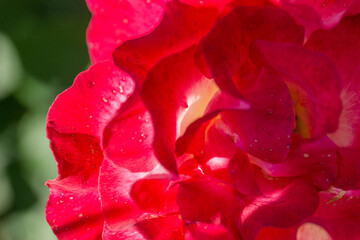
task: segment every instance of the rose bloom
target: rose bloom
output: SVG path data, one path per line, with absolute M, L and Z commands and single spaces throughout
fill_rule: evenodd
M 155 239 L 160 240 L 273 239 L 324 240 L 360 239 L 360 3 L 356 0 L 239 0 L 231 1 L 209 0 L 198 1 L 132 0 L 86 0 L 92 16 L 87 35 L 87 40 L 92 66 L 77 76 L 72 86 L 58 96 L 48 112 L 47 133 L 53 153 L 58 165 L 58 178 L 47 182 L 51 193 L 46 208 L 46 218 L 58 239 Z

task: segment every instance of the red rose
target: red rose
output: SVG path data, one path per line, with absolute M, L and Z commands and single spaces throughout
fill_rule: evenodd
M 360 239 L 360 113 L 360 7 L 358 1 L 269 1 L 263 0 L 251 1 L 185 0 L 181 1 L 141 0 L 126 1 L 108 0 L 87 0 L 88 5 L 93 15 L 87 34 L 90 55 L 93 65 L 75 79 L 73 86 L 58 96 L 48 113 L 47 132 L 51 147 L 58 165 L 59 175 L 55 180 L 46 182 L 51 191 L 45 213 L 47 219 L 58 239 L 278 239 Z

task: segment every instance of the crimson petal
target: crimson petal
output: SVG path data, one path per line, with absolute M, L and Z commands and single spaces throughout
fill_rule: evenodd
M 304 225 L 298 229 L 298 239 L 303 240 L 307 239 L 311 236 L 317 239 L 339 239 L 360 239 L 360 230 L 358 227 L 360 220 L 360 191 L 345 191 L 333 188 L 329 191 L 320 193 L 320 204 L 317 210 L 312 217 L 309 218 L 304 222 L 317 224 L 315 225 Z M 329 237 L 327 238 L 319 238 L 321 237 Z
M 239 7 L 227 15 L 216 24 L 205 38 L 203 42 L 203 49 L 205 58 L 216 81 L 220 88 L 234 96 L 241 96 L 237 91 L 232 79 L 238 70 L 248 69 L 251 75 L 256 69 L 251 63 L 248 58 L 248 50 L 252 40 L 259 39 L 278 42 L 289 42 L 302 44 L 303 40 L 303 30 L 301 26 L 296 25 L 293 19 L 285 12 L 279 9 L 268 7 Z
M 194 46 L 180 53 L 172 55 L 162 60 L 150 70 L 144 85 L 142 93 L 142 98 L 152 117 L 155 131 L 154 146 L 154 150 L 159 160 L 166 168 L 175 173 L 177 172 L 175 156 L 175 141 L 192 121 L 203 115 L 206 105 L 217 90 L 217 87 L 212 80 L 205 78 L 197 69 L 194 63 L 194 55 L 196 46 Z
M 144 81 L 147 71 L 161 58 L 183 50 L 198 42 L 206 33 L 210 28 L 215 20 L 217 13 L 217 8 L 189 6 L 178 1 L 172 1 L 167 4 L 163 19 L 158 27 L 148 35 L 143 37 L 128 41 L 118 47 L 114 53 L 114 60 L 119 67 L 133 76 L 139 88 Z
M 258 79 L 254 80 L 250 86 L 243 86 L 242 93 L 251 105 L 251 109 L 246 111 L 225 111 L 220 114 L 221 118 L 224 122 L 237 137 L 237 147 L 265 161 L 276 163 L 283 161 L 287 155 L 290 148 L 291 140 L 290 138 L 293 130 L 294 120 L 293 105 L 289 91 L 286 85 L 278 74 L 272 70 L 264 67 Z
M 105 0 L 86 0 L 87 4 L 92 14 L 92 18 L 87 31 L 87 40 L 91 61 L 94 63 L 113 58 L 112 54 L 116 47 L 125 41 L 148 33 L 156 27 L 160 21 L 164 13 L 165 7 L 167 0 L 130 0 L 123 1 Z
M 359 190 L 360 188 L 360 152 L 359 150 L 349 149 L 340 149 L 339 173 L 334 184 L 334 186 L 345 190 Z
M 242 212 L 239 224 L 239 226 L 244 238 L 249 240 L 254 239 L 261 228 L 266 226 L 281 227 L 290 227 L 302 222 L 307 217 L 314 213 L 318 205 L 319 199 L 318 194 L 311 184 L 308 184 L 307 182 L 295 179 L 285 189 L 274 192 L 270 195 L 251 198 L 251 202 L 246 206 Z
M 344 18 L 338 26 L 330 30 L 318 30 L 312 34 L 305 46 L 310 49 L 321 52 L 329 56 L 334 61 L 339 72 L 343 80 L 344 85 L 341 94 L 341 98 L 343 106 L 339 121 L 339 127 L 336 132 L 329 135 L 332 140 L 340 147 L 360 148 L 360 106 L 358 103 L 360 98 L 359 94 L 360 90 L 360 44 L 358 37 L 360 34 L 360 15 L 356 15 L 356 16 Z M 326 38 L 326 42 L 322 40 Z
M 326 56 L 317 52 L 310 51 L 300 46 L 292 44 L 280 44 L 263 41 L 256 41 L 251 50 L 251 57 L 257 61 L 259 61 L 286 76 L 285 80 L 290 88 L 294 102 L 298 120 L 304 124 L 305 131 L 309 131 L 311 137 L 317 137 L 336 130 L 338 126 L 338 120 L 341 110 L 341 105 L 340 94 L 342 82 L 340 77 L 333 62 Z

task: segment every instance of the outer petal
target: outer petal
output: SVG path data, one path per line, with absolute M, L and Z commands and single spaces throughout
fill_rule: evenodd
M 153 126 L 149 112 L 145 108 L 142 102 L 138 101 L 130 108 L 126 109 L 122 108 L 121 112 L 117 112 L 104 131 L 103 141 L 102 144 L 107 157 L 113 161 L 119 166 L 127 169 L 133 172 L 142 172 L 151 171 L 158 163 L 157 159 L 154 156 L 154 152 L 152 146 L 154 135 Z
M 297 121 L 298 125 L 296 130 L 304 135 L 310 134 L 311 137 L 317 137 L 336 130 L 338 126 L 338 121 L 341 110 L 341 105 L 340 94 L 342 82 L 334 64 L 329 58 L 319 53 L 308 50 L 300 46 L 292 44 L 280 44 L 262 41 L 256 41 L 251 52 L 251 57 L 256 61 L 260 61 L 264 64 L 271 67 L 275 70 L 284 75 L 291 92 L 297 117 Z
M 160 59 L 167 56 L 185 49 L 198 42 L 208 31 L 214 22 L 217 15 L 217 8 L 201 7 L 195 7 L 183 4 L 178 1 L 172 1 L 167 4 L 165 14 L 163 19 L 159 26 L 152 32 L 144 37 L 128 41 L 118 47 L 114 53 L 114 60 L 119 67 L 132 75 L 140 87 L 148 70 Z
M 103 222 L 104 222 L 101 210 L 97 185 L 97 174 L 95 174 L 85 180 L 79 176 L 73 176 L 60 180 L 46 182 L 50 189 L 50 196 L 46 208 L 46 218 L 58 239 L 65 239 L 98 240 L 102 238 Z
M 306 222 L 314 223 L 322 227 L 322 229 L 318 227 L 311 225 L 304 226 L 297 231 L 298 239 L 302 240 L 309 239 L 309 236 L 313 236 L 317 239 L 330 239 L 329 237 L 335 240 L 340 239 L 353 239 L 355 240 L 360 239 L 360 229 L 358 228 L 360 220 L 360 191 L 343 191 L 339 189 L 333 189 L 328 192 L 320 192 L 320 203 L 319 207 L 313 216 L 307 219 Z M 313 227 L 313 229 L 308 229 L 308 227 Z
M 86 71 L 79 74 L 74 81 L 73 85 L 63 93 L 59 95 L 51 107 L 48 114 L 47 121 L 47 129 L 51 128 L 60 133 L 78 133 L 91 135 L 100 137 L 105 126 L 128 97 L 134 89 L 134 84 L 131 78 L 126 74 L 117 68 L 111 61 L 100 63 L 92 66 Z M 52 138 L 50 132 L 47 137 Z
M 97 181 L 98 171 L 103 159 L 103 155 L 100 145 L 101 134 L 105 125 L 125 100 L 132 90 L 133 82 L 110 62 L 104 62 L 93 66 L 87 71 L 80 74 L 75 80 L 73 86 L 58 96 L 48 113 L 47 126 L 47 132 L 51 147 L 58 164 L 59 175 L 57 179 L 47 183 L 50 188 L 50 195 L 47 206 L 47 219 L 59 238 L 66 239 L 75 236 L 84 236 L 84 239 L 97 239 L 101 237 L 103 222 L 100 206 Z M 82 203 L 80 208 L 78 202 Z M 87 232 L 82 234 L 78 232 Z
M 127 40 L 147 33 L 154 29 L 160 21 L 164 12 L 166 0 L 127 0 L 123 1 L 111 0 L 86 0 L 87 4 L 92 14 L 92 18 L 87 31 L 87 39 L 91 61 L 94 63 L 97 62 L 112 58 L 112 54 L 116 47 Z
M 205 58 L 216 81 L 220 88 L 233 95 L 239 96 L 232 78 L 239 69 L 240 79 L 244 79 L 237 85 L 242 85 L 247 76 L 256 76 L 257 72 L 255 67 L 248 59 L 248 52 L 249 46 L 253 40 L 260 39 L 278 42 L 290 42 L 302 44 L 303 40 L 303 29 L 295 23 L 287 13 L 281 10 L 269 7 L 239 7 L 226 16 L 214 26 L 210 32 L 205 38 L 203 44 L 203 49 Z
M 172 177 L 165 170 L 160 167 L 149 173 L 133 173 L 124 168 L 118 166 L 110 160 L 105 159 L 102 165 L 100 175 L 100 192 L 103 212 L 105 219 L 104 234 L 104 239 L 146 239 L 147 236 L 150 239 L 172 239 L 171 236 L 182 236 L 182 223 L 179 219 L 175 199 L 177 188 L 169 186 L 169 180 Z
M 360 105 L 358 104 L 360 100 L 359 91 L 360 93 L 360 44 L 358 37 L 360 34 L 360 15 L 345 18 L 338 26 L 330 30 L 318 30 L 312 34 L 305 46 L 310 49 L 322 52 L 330 57 L 335 63 L 344 83 L 343 89 L 341 93 L 341 98 L 343 106 L 343 110 L 341 113 L 339 123 L 339 127 L 336 132 L 329 135 L 332 140 L 339 146 L 344 147 L 360 148 Z
M 258 232 L 263 226 L 288 227 L 294 226 L 299 223 L 304 219 L 314 213 L 317 207 L 319 199 L 316 190 L 309 184 L 300 180 L 294 180 L 290 185 L 281 191 L 275 192 L 268 196 L 262 196 L 254 198 L 244 209 L 242 212 L 239 224 L 240 224 L 240 229 L 245 239 L 255 239 Z

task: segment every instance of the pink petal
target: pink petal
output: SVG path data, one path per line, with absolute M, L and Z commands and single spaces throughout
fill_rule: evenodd
M 224 92 L 218 91 L 207 105 L 204 116 L 191 123 L 187 128 L 185 132 L 176 142 L 176 152 L 178 156 L 185 152 L 194 154 L 195 156 L 204 158 L 206 160 L 215 156 L 225 156 L 231 158 L 236 151 L 236 149 L 233 143 L 237 141 L 235 134 L 231 134 L 226 126 L 217 115 L 223 111 L 249 109 L 249 106 L 246 102 L 239 98 L 234 97 Z
M 190 223 L 196 221 L 208 223 L 221 223 L 229 229 L 234 228 L 239 210 L 239 206 L 237 198 L 238 196 L 233 187 L 211 178 L 207 177 L 198 177 L 181 182 L 178 192 L 177 200 L 182 218 Z
M 101 0 L 86 0 L 87 4 L 92 14 L 92 18 L 87 31 L 87 39 L 91 61 L 94 63 L 113 58 L 112 54 L 115 48 L 125 41 L 148 33 L 156 27 L 160 21 L 164 13 L 166 0 L 133 0 L 129 1 Z
M 341 149 L 340 151 L 339 172 L 338 176 L 335 181 L 334 186 L 345 190 L 359 190 L 360 188 L 360 151 L 358 150 L 346 149 Z
M 303 126 L 298 126 L 298 128 L 304 128 L 310 133 L 311 137 L 316 137 L 336 130 L 338 126 L 338 120 L 341 110 L 341 102 L 340 97 L 341 85 L 341 79 L 332 61 L 327 57 L 319 53 L 307 50 L 303 47 L 291 44 L 280 44 L 263 41 L 256 41 L 252 49 L 251 56 L 255 59 L 272 68 L 285 76 L 285 80 L 291 91 L 298 120 L 302 122 Z
M 180 53 L 172 55 L 161 60 L 149 73 L 143 88 L 142 97 L 145 104 L 151 114 L 155 129 L 154 150 L 159 160 L 166 168 L 175 173 L 177 169 L 175 157 L 175 142 L 178 137 L 182 135 L 186 128 L 190 123 L 203 115 L 207 104 L 217 90 L 217 88 L 213 81 L 204 77 L 196 68 L 193 57 L 196 45 Z
M 321 138 L 308 140 L 297 137 L 293 138 L 293 145 L 286 160 L 278 164 L 272 164 L 254 159 L 252 159 L 254 163 L 262 168 L 264 172 L 273 177 L 301 177 L 309 181 L 319 188 L 325 190 L 329 188 L 337 176 L 338 168 L 338 161 L 337 146 L 325 136 Z
M 104 131 L 103 142 L 103 147 L 107 157 L 108 157 L 119 166 L 127 169 L 133 172 L 143 172 L 152 170 L 158 163 L 153 151 L 152 144 L 154 137 L 153 124 L 149 113 L 140 101 L 138 101 L 131 107 L 126 109 L 122 108 L 119 112 L 117 112 Z
M 177 1 L 172 1 L 167 4 L 165 14 L 159 26 L 150 34 L 143 37 L 128 41 L 118 47 L 114 53 L 114 60 L 119 67 L 133 76 L 139 86 L 141 86 L 147 72 L 159 59 L 183 50 L 198 42 L 211 27 L 217 15 L 217 8 L 203 7 L 195 7 L 183 4 Z
M 272 0 L 273 3 L 278 6 L 283 8 L 291 14 L 297 22 L 305 27 L 307 32 L 307 36 L 310 36 L 311 32 L 319 28 L 324 28 L 328 29 L 333 27 L 337 25 L 341 20 L 345 16 L 350 14 L 356 14 L 357 2 L 356 0 L 339 0 L 333 1 L 329 0 L 325 1 L 321 0 L 282 0 Z
M 46 208 L 46 218 L 52 229 L 58 238 L 59 239 L 101 239 L 103 227 L 103 218 L 100 206 L 99 196 L 97 186 L 97 174 L 95 174 L 86 180 L 78 176 L 72 176 L 61 180 L 49 181 L 48 180 L 47 185 L 50 189 L 50 194 Z
M 171 188 L 168 184 L 171 177 L 165 170 L 158 168 L 151 172 L 147 173 L 133 173 L 124 168 L 118 166 L 110 160 L 104 159 L 100 172 L 99 187 L 101 196 L 102 210 L 105 218 L 104 235 L 104 239 L 144 239 L 144 236 L 154 236 L 149 239 L 159 239 L 167 233 L 178 231 L 182 225 L 178 217 L 174 217 L 177 209 L 175 199 L 176 188 Z M 166 225 L 165 223 L 169 221 L 173 223 Z M 159 224 L 159 227 L 154 227 Z
M 238 152 L 231 160 L 228 167 L 229 169 L 230 175 L 237 190 L 242 193 L 248 195 L 261 195 L 261 192 L 258 186 L 257 181 L 256 170 L 256 166 L 250 163 L 246 153 Z
M 47 128 L 51 128 L 60 133 L 76 133 L 87 134 L 99 137 L 102 135 L 102 132 L 107 123 L 126 100 L 134 88 L 134 84 L 131 78 L 126 74 L 120 70 L 110 61 L 92 65 L 88 70 L 81 73 L 76 77 L 72 86 L 58 96 L 49 111 L 47 119 Z M 47 136 L 51 139 L 51 135 Z
M 214 26 L 210 32 L 205 38 L 203 44 L 203 49 L 206 60 L 215 79 L 220 88 L 235 96 L 241 96 L 236 90 L 235 85 L 232 80 L 232 78 L 238 70 L 242 71 L 246 68 L 246 72 L 240 72 L 240 77 L 246 77 L 249 73 L 252 77 L 256 72 L 256 67 L 248 60 L 248 50 L 252 41 L 256 39 L 260 39 L 278 42 L 290 42 L 302 44 L 303 40 L 303 29 L 295 23 L 287 13 L 281 10 L 269 7 L 239 7 L 226 16 Z
M 194 240 L 223 240 L 225 239 L 230 240 L 234 240 L 239 238 L 234 237 L 229 230 L 225 227 L 221 225 L 210 224 L 204 223 L 189 223 L 191 224 L 187 224 L 187 228 L 188 228 Z
M 241 91 L 243 95 L 251 105 L 251 109 L 247 111 L 226 111 L 221 113 L 221 118 L 225 124 L 233 133 L 237 135 L 237 147 L 265 161 L 274 162 L 280 162 L 284 160 L 290 148 L 291 141 L 290 137 L 293 130 L 294 122 L 293 104 L 291 98 L 288 88 L 277 73 L 267 68 L 263 68 L 262 73 L 258 79 L 254 79 L 252 83 L 248 85 L 244 85 Z
M 360 220 L 360 191 L 345 191 L 338 189 L 331 189 L 329 192 L 320 192 L 320 204 L 317 210 L 312 217 L 308 218 L 305 222 L 315 223 L 323 228 L 321 235 L 326 236 L 326 234 L 334 239 L 360 239 L 360 229 L 358 228 Z M 299 239 L 309 239 L 307 234 L 315 234 L 320 231 L 316 228 L 312 231 L 307 231 L 303 228 L 298 230 Z
M 360 106 L 358 103 L 360 100 L 359 91 L 360 93 L 360 43 L 357 38 L 360 34 L 360 28 L 358 27 L 360 23 L 360 15 L 345 18 L 338 26 L 330 30 L 320 30 L 313 33 L 309 39 L 305 46 L 310 49 L 322 52 L 330 57 L 334 61 L 339 72 L 343 80 L 344 84 L 341 94 L 341 98 L 343 106 L 339 121 L 339 127 L 336 132 L 329 135 L 332 140 L 340 147 L 360 148 Z
M 307 217 L 314 213 L 318 205 L 319 197 L 315 189 L 309 183 L 299 180 L 294 180 L 290 185 L 281 191 L 273 192 L 272 195 L 256 197 L 252 199 L 242 212 L 239 224 L 240 225 L 240 229 L 245 239 L 254 239 L 261 228 L 266 226 L 281 227 L 289 227 L 294 226 L 302 221 Z

